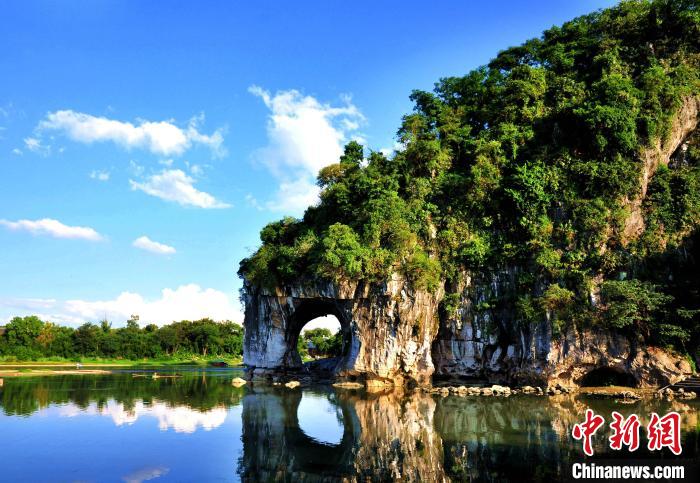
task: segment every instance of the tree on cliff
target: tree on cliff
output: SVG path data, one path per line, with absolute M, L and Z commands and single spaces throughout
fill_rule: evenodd
M 558 315 L 552 322 L 602 324 L 632 333 L 643 327 L 649 338 L 687 350 L 698 346 L 700 297 L 690 289 L 698 271 L 679 269 L 696 264 L 698 226 L 700 222 L 700 135 L 687 134 L 667 166 L 644 161 L 678 135 L 674 120 L 683 112 L 697 112 L 700 101 L 700 9 L 697 0 L 629 1 L 546 30 L 542 36 L 501 52 L 488 64 L 460 77 L 441 78 L 433 92 L 413 91 L 415 111 L 405 116 L 397 133 L 403 148 L 388 157 L 350 142 L 339 160 L 319 172 L 320 204 L 308 208 L 301 220 L 287 218 L 262 229 L 262 246 L 241 264 L 239 274 L 252 284 L 271 286 L 304 277 L 381 281 L 398 271 L 418 289 L 449 287 L 467 272 L 520 266 L 517 299 L 507 301 L 526 323 L 541 319 L 553 307 Z M 596 303 L 603 280 L 618 282 L 602 285 L 604 303 Z M 634 218 L 643 219 L 640 230 L 629 229 Z M 630 314 L 629 310 L 644 310 L 643 316 Z

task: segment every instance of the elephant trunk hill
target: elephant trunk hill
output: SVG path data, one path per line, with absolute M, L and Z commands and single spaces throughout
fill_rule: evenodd
M 700 9 L 697 1 L 627 1 L 545 31 L 542 36 L 501 52 L 489 64 L 460 77 L 441 78 L 433 92 L 413 91 L 414 111 L 404 117 L 397 134 L 402 147 L 389 157 L 349 142 L 341 159 L 319 171 L 320 203 L 307 209 L 302 219 L 285 218 L 262 229 L 260 249 L 240 263 L 245 309 L 244 361 L 251 377 L 297 376 L 308 373 L 296 350 L 300 330 L 310 320 L 329 313 L 339 320 L 344 343 L 341 356 L 316 365 L 337 380 L 384 384 L 427 383 L 436 378 L 458 378 L 522 384 L 584 384 L 598 375 L 639 386 L 665 385 L 691 374 L 700 356 L 700 272 L 697 267 L 700 217 Z

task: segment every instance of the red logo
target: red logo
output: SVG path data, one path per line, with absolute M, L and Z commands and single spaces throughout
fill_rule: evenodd
M 593 456 L 592 437 L 599 428 L 603 425 L 605 421 L 603 417 L 595 414 L 591 409 L 586 409 L 586 419 L 583 423 L 577 424 L 573 427 L 572 434 L 573 437 L 578 440 L 583 439 L 583 449 L 585 454 L 589 456 Z
M 647 427 L 648 449 L 652 451 L 668 448 L 676 455 L 680 455 L 682 451 L 681 442 L 681 416 L 676 412 L 671 412 L 662 417 L 652 412 L 650 421 Z M 627 446 L 629 451 L 633 452 L 639 448 L 639 431 L 641 424 L 638 416 L 633 414 L 626 418 L 616 411 L 612 411 L 614 421 L 609 424 L 613 434 L 608 438 L 610 448 L 614 450 L 620 450 L 623 446 Z M 572 430 L 572 435 L 575 440 L 583 440 L 583 450 L 586 455 L 593 456 L 592 438 L 598 429 L 604 424 L 605 420 L 602 416 L 596 415 L 591 409 L 587 409 L 584 422 L 575 424 Z
M 680 430 L 681 422 L 680 415 L 676 412 L 671 412 L 660 418 L 657 413 L 652 413 L 650 422 L 647 428 L 648 440 L 648 448 L 650 451 L 657 450 L 667 447 L 676 455 L 680 455 L 682 451 L 680 440 Z
M 610 444 L 610 448 L 614 450 L 620 450 L 625 444 L 631 453 L 639 447 L 639 432 L 640 422 L 637 415 L 633 414 L 626 419 L 619 412 L 613 411 L 612 415 L 615 421 L 610 424 L 610 428 L 613 430 L 613 434 L 609 438 Z

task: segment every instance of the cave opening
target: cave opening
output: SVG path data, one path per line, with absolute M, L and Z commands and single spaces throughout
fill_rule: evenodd
M 630 387 L 637 387 L 637 380 L 630 374 L 621 370 L 609 367 L 599 367 L 588 372 L 581 380 L 581 387 L 619 386 Z
M 341 356 L 343 344 L 341 326 L 339 321 L 336 316 L 330 314 L 324 316 L 315 318 L 306 323 L 302 328 L 298 337 L 296 348 L 303 362 L 305 362 Z
M 331 375 L 335 370 L 336 365 L 347 352 L 350 344 L 350 334 L 349 325 L 342 310 L 333 302 L 325 300 L 307 300 L 295 309 L 292 319 L 289 346 L 292 352 L 292 360 L 298 365 L 304 365 L 310 372 L 317 373 L 327 372 Z

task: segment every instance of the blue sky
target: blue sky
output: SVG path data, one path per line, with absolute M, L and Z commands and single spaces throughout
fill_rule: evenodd
M 269 2 L 9 1 L 0 6 L 0 322 L 16 315 L 35 313 L 69 326 L 106 317 L 119 327 L 129 314 L 140 314 L 142 322 L 166 323 L 170 320 L 205 316 L 242 321 L 236 272 L 239 260 L 257 247 L 260 227 L 285 215 L 298 215 L 315 199 L 314 176 L 319 167 L 335 162 L 344 142 L 359 138 L 370 150 L 391 149 L 401 116 L 413 108 L 407 98 L 412 89 L 429 89 L 439 77 L 463 74 L 491 59 L 498 51 L 539 35 L 543 29 L 614 3 L 609 1 L 374 2 L 366 1 Z

